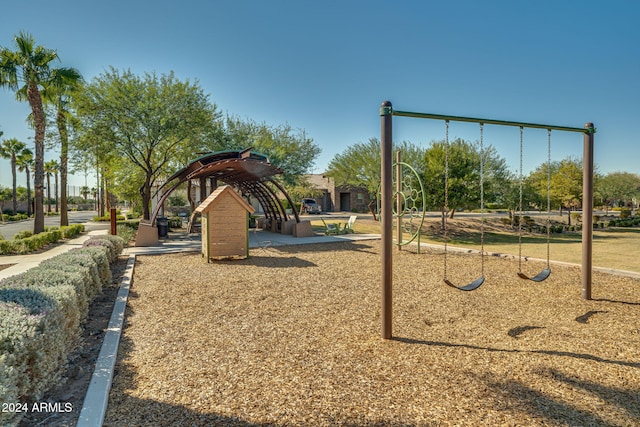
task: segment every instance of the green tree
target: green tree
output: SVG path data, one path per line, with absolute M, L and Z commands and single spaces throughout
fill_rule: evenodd
M 452 219 L 456 211 L 462 208 L 469 208 L 474 209 L 480 207 L 481 193 L 481 168 L 483 173 L 484 203 L 506 203 L 512 200 L 512 184 L 513 178 L 509 173 L 504 158 L 500 157 L 493 146 L 485 146 L 481 152 L 478 142 L 472 143 L 459 139 L 449 141 L 448 158 L 448 179 L 446 179 L 447 149 L 445 141 L 434 141 L 426 151 L 424 157 L 424 169 L 423 176 L 428 205 L 441 211 L 443 224 L 445 212 L 445 189 L 447 193 L 447 199 L 449 210 L 449 215 Z M 444 184 L 448 181 L 448 187 Z
M 89 187 L 87 186 L 82 186 L 80 189 L 80 193 L 85 201 L 87 200 L 87 197 L 90 193 L 91 192 Z
M 566 209 L 570 211 L 580 206 L 582 199 L 582 182 L 583 174 L 581 161 L 572 157 L 568 157 L 560 161 L 552 161 L 550 166 L 551 172 L 551 181 L 548 180 L 548 166 L 546 162 L 537 167 L 527 178 L 528 182 L 536 191 L 540 200 L 547 200 L 547 189 L 549 185 L 552 205 L 560 207 L 562 214 L 562 209 Z M 569 214 L 569 225 L 571 219 Z
M 81 74 L 76 69 L 65 69 L 62 73 L 60 69 L 53 69 L 49 85 L 43 91 L 43 100 L 54 108 L 55 126 L 58 132 L 58 136 L 60 144 L 60 163 L 59 167 L 61 191 L 60 198 L 60 226 L 65 226 L 69 225 L 68 218 L 67 197 L 67 185 L 69 150 L 69 120 L 73 118 L 69 106 L 71 98 L 79 89 L 83 81 Z M 58 210 L 57 201 L 56 197 L 56 210 Z
M 336 154 L 329 163 L 326 175 L 333 178 L 337 185 L 348 185 L 366 188 L 371 198 L 375 199 L 380 188 L 381 172 L 381 148 L 379 138 L 370 138 L 366 143 L 359 142 L 348 147 L 341 153 Z M 423 168 L 423 162 L 424 150 L 408 141 L 404 141 L 395 148 L 401 152 L 401 161 L 411 165 L 420 173 Z
M 168 169 L 172 161 L 195 135 L 206 134 L 213 125 L 217 115 L 215 105 L 210 104 L 207 97 L 197 83 L 183 82 L 176 79 L 173 73 L 166 75 L 158 76 L 154 73 L 145 73 L 143 77 L 134 75 L 130 70 L 122 72 L 112 69 L 93 79 L 74 100 L 78 115 L 83 120 L 83 131 L 89 135 L 91 140 L 110 145 L 114 153 L 129 161 L 144 173 L 144 179 L 139 189 L 142 198 L 143 218 L 150 219 L 151 189 L 158 179 L 172 173 Z
M 304 130 L 295 130 L 289 125 L 271 126 L 264 123 L 259 123 L 249 120 L 244 121 L 236 117 L 227 116 L 221 128 L 217 128 L 211 136 L 207 149 L 212 151 L 223 150 L 240 150 L 248 148 L 267 156 L 270 162 L 284 171 L 282 178 L 283 183 L 288 190 L 303 184 L 304 175 L 309 173 L 321 150 L 306 134 Z
M 612 204 L 617 203 L 624 206 L 629 203 L 635 198 L 640 198 L 640 175 L 627 172 L 613 172 L 597 179 L 595 183 L 595 192 L 604 205 L 608 208 Z
M 31 216 L 32 212 L 31 195 L 31 178 L 30 180 L 32 170 L 34 165 L 33 152 L 25 147 L 18 156 L 16 160 L 16 166 L 20 172 L 25 172 L 26 176 L 26 180 L 27 188 L 26 186 L 27 204 L 27 215 Z
M 41 92 L 51 82 L 52 74 L 52 62 L 59 59 L 56 51 L 37 45 L 33 36 L 25 32 L 21 32 L 14 38 L 15 50 L 3 47 L 0 48 L 0 87 L 5 87 L 16 92 L 16 98 L 20 101 L 27 101 L 31 108 L 33 125 L 35 129 L 35 155 L 34 159 L 35 167 L 34 183 L 35 195 L 35 201 L 34 234 L 44 231 L 44 212 L 43 207 L 44 189 L 44 145 L 46 121 Z M 71 69 L 65 68 L 57 68 L 56 74 L 64 74 Z
M 0 146 L 0 156 L 6 159 L 10 159 L 12 178 L 12 195 L 13 205 L 12 207 L 13 215 L 15 215 L 17 211 L 17 203 L 16 180 L 16 166 L 17 158 L 26 148 L 26 144 L 15 138 L 8 139 L 5 139 Z

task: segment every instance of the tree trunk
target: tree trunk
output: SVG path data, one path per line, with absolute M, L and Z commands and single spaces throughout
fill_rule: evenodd
M 44 208 L 43 204 L 44 194 L 44 145 L 46 122 L 39 89 L 35 83 L 29 83 L 27 91 L 27 97 L 32 110 L 35 133 L 35 150 L 34 161 L 35 165 L 34 186 L 34 235 L 44 231 Z
M 192 196 L 192 184 L 191 180 L 188 180 L 187 183 L 187 196 L 190 207 L 190 210 L 193 212 L 195 210 L 196 206 Z
M 32 215 L 31 194 L 30 176 L 30 172 L 28 166 L 26 168 L 26 173 L 27 193 L 27 215 L 30 217 Z
M 50 179 L 50 175 L 48 172 L 46 176 L 47 186 L 47 212 L 50 213 L 51 211 L 51 202 Z
M 16 170 L 16 158 L 15 154 L 12 154 L 11 159 L 12 181 L 12 185 L 13 211 L 13 215 L 15 216 L 17 212 L 17 193 Z
M 68 143 L 68 135 L 66 127 L 66 119 L 62 110 L 59 110 L 57 116 L 57 124 L 61 142 L 60 163 L 60 183 L 61 187 L 60 200 L 60 226 L 68 226 L 69 224 L 68 218 L 67 185 Z
M 58 175 L 57 172 L 54 176 L 55 180 L 54 188 L 55 200 L 55 211 L 59 213 L 58 194 L 59 187 L 58 186 Z
M 151 191 L 150 178 L 151 177 L 147 176 L 143 185 L 140 189 L 140 194 L 141 192 L 143 207 L 142 205 L 143 213 L 143 219 L 150 220 L 150 213 Z

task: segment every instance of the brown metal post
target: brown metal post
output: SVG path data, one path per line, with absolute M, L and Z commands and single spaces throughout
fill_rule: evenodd
M 116 219 L 117 221 L 116 214 L 116 209 L 111 207 L 110 212 L 110 231 L 111 235 L 115 235 L 117 234 Z
M 402 222 L 402 203 L 403 201 L 401 192 L 402 190 L 402 169 L 400 164 L 401 160 L 401 152 L 397 150 L 396 157 L 396 184 L 395 188 L 396 196 L 396 235 L 397 249 L 402 251 L 402 246 L 401 244 L 403 239 Z
M 593 236 L 593 213 L 594 193 L 593 186 L 594 164 L 594 127 L 593 123 L 586 123 L 585 128 L 589 130 L 584 134 L 583 153 L 583 191 L 582 214 L 583 219 L 582 240 L 582 299 L 592 300 L 591 292 L 592 284 L 592 258 Z
M 390 101 L 383 101 L 380 111 L 381 121 L 381 215 L 382 228 L 381 232 L 382 246 L 382 339 L 392 339 L 392 245 L 393 241 L 392 232 L 392 223 L 393 219 L 392 210 L 392 117 L 392 105 Z

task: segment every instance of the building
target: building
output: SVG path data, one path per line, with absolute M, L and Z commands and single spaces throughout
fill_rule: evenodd
M 323 195 L 316 199 L 320 206 L 323 212 L 345 211 L 346 212 L 369 212 L 370 195 L 366 188 L 347 185 L 336 185 L 334 179 L 323 174 L 312 174 L 307 176 L 307 179 L 313 189 L 321 191 Z

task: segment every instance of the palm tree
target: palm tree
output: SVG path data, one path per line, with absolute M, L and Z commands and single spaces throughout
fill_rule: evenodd
M 17 157 L 22 151 L 26 149 L 26 144 L 15 138 L 5 139 L 0 146 L 0 157 L 7 159 L 10 159 L 11 163 L 13 198 L 13 215 L 15 215 L 17 211 L 16 170 L 16 161 Z
M 44 171 L 46 179 L 47 185 L 47 212 L 50 213 L 51 211 L 51 188 L 50 181 L 51 175 L 56 174 L 57 176 L 58 164 L 56 160 L 51 160 L 44 163 Z
M 85 185 L 80 188 L 80 193 L 86 201 L 87 197 L 91 192 L 91 191 L 88 186 Z
M 52 71 L 52 78 L 50 83 L 43 91 L 43 99 L 48 103 L 55 107 L 56 127 L 57 127 L 60 140 L 60 170 L 61 197 L 60 227 L 68 225 L 67 199 L 67 181 L 69 141 L 69 135 L 67 125 L 71 114 L 67 107 L 73 94 L 80 89 L 83 79 L 79 72 L 74 69 L 65 69 L 63 73 L 59 68 Z M 56 197 L 56 209 L 58 212 L 57 197 Z
M 5 87 L 16 92 L 16 98 L 20 101 L 27 101 L 31 107 L 33 122 L 35 130 L 35 174 L 34 178 L 35 202 L 34 234 L 44 231 L 44 210 L 43 206 L 44 190 L 44 145 L 46 122 L 41 92 L 52 80 L 52 69 L 50 65 L 53 61 L 59 59 L 56 51 L 35 44 L 35 39 L 31 34 L 21 31 L 14 39 L 16 51 L 0 46 L 0 87 Z M 57 72 L 63 74 L 70 70 L 67 68 L 59 68 Z
M 30 179 L 31 171 L 33 167 L 34 163 L 33 157 L 33 153 L 30 149 L 26 148 L 17 156 L 16 163 L 17 167 L 20 172 L 26 172 L 27 194 L 27 215 L 30 217 L 32 213 L 31 198 L 31 192 Z

